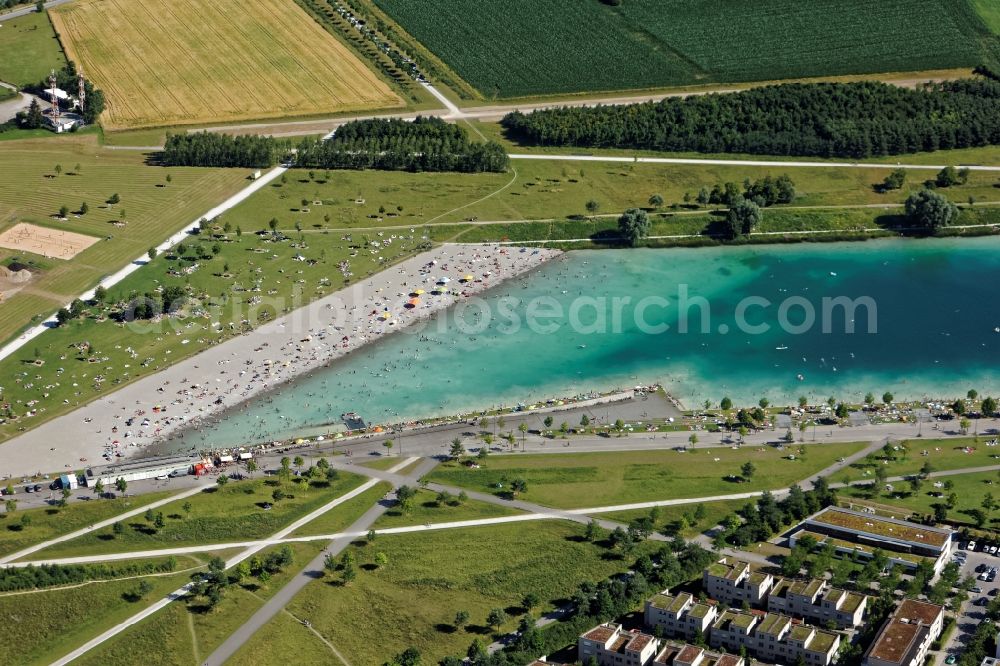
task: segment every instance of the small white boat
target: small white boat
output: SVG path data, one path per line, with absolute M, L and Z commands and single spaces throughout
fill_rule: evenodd
M 781 345 L 783 346 L 778 346 L 774 348 L 777 350 L 787 350 L 788 348 L 787 346 Z

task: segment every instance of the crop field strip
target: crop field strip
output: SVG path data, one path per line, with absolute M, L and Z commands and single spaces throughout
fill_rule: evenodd
M 266 0 L 248 5 L 232 0 L 207 5 L 186 0 L 168 3 L 163 0 L 83 0 L 51 12 L 68 53 L 105 92 L 109 103 L 103 122 L 110 129 L 275 117 L 396 107 L 402 102 L 366 65 L 294 3 Z M 157 36 L 152 44 L 145 35 Z
M 798 0 L 734 0 L 720 16 L 719 5 L 709 0 L 631 0 L 613 8 L 595 0 L 573 3 L 571 12 L 561 0 L 511 0 L 505 3 L 483 3 L 476 0 L 452 0 L 443 6 L 433 0 L 370 0 L 487 97 L 510 97 L 579 92 L 656 88 L 728 82 L 771 81 L 780 79 L 970 67 L 1000 59 L 1000 42 L 971 4 L 972 0 L 884 0 L 876 4 L 863 0 L 842 0 L 836 3 L 802 2 Z

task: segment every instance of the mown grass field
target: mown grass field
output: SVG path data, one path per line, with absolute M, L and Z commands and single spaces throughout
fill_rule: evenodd
M 483 3 L 472 0 L 456 0 L 443 5 L 432 0 L 370 0 L 488 98 L 684 86 L 722 82 L 767 81 L 792 78 L 963 67 L 972 67 L 998 52 L 989 31 L 968 0 L 888 0 L 877 3 L 855 0 L 827 3 L 781 0 L 728 2 L 724 8 L 709 0 L 633 0 L 613 7 L 595 0 L 567 4 L 556 0 L 516 0 L 504 3 Z
M 124 522 L 125 533 L 115 536 L 110 527 L 46 548 L 34 556 L 40 558 L 94 554 L 105 552 L 122 552 L 210 543 L 220 543 L 267 538 L 288 524 L 359 485 L 364 480 L 356 475 L 341 473 L 329 487 L 309 487 L 304 483 L 286 483 L 281 487 L 288 497 L 274 503 L 271 496 L 278 480 L 252 479 L 229 483 L 223 487 L 211 487 L 187 499 L 165 505 L 154 511 L 164 513 L 165 527 L 157 529 L 140 514 Z M 190 514 L 183 509 L 184 502 L 191 502 Z M 272 504 L 271 510 L 264 510 L 263 504 Z
M 341 585 L 337 574 L 310 583 L 286 608 L 296 617 L 306 619 L 353 664 L 381 664 L 408 647 L 417 647 L 426 663 L 435 663 L 445 655 L 461 655 L 476 636 L 489 644 L 491 630 L 483 625 L 491 608 L 506 608 L 512 619 L 502 627 L 508 632 L 517 626 L 521 598 L 532 591 L 543 601 L 536 614 L 552 609 L 554 602 L 568 597 L 582 581 L 596 582 L 624 569 L 653 543 L 642 544 L 628 560 L 604 559 L 605 548 L 580 540 L 584 526 L 561 521 L 543 521 L 521 524 L 503 525 L 379 537 L 373 544 L 353 548 L 359 566 L 357 579 L 348 586 Z M 233 659 L 235 663 L 271 664 L 282 655 L 294 654 L 305 634 L 296 631 L 281 635 L 267 627 L 252 638 Z M 459 609 L 470 613 L 470 624 L 458 631 L 450 625 Z M 367 567 L 379 551 L 387 553 L 389 564 L 378 570 Z M 372 640 L 371 627 L 379 627 L 378 640 Z
M 249 619 L 256 610 L 322 549 L 322 544 L 314 543 L 291 544 L 294 558 L 293 564 L 273 575 L 264 586 L 253 578 L 227 588 L 221 601 L 214 609 L 203 612 L 182 602 L 175 602 L 103 644 L 74 662 L 83 665 L 118 666 L 130 666 L 136 663 L 136 655 L 142 655 L 142 663 L 151 666 L 198 666 L 233 632 Z M 264 550 L 259 556 L 264 556 L 271 550 Z
M 908 454 L 901 449 L 895 450 L 893 459 L 887 459 L 881 450 L 871 455 L 872 465 L 865 458 L 852 465 L 850 469 L 839 472 L 833 480 L 853 482 L 873 479 L 873 464 L 879 464 L 885 468 L 887 476 L 891 477 L 912 475 L 919 472 L 925 463 L 929 463 L 933 471 L 942 471 L 981 467 L 1000 464 L 1000 451 L 995 447 L 988 447 L 984 444 L 991 438 L 981 437 L 976 441 L 974 437 L 951 439 L 926 438 L 905 440 L 904 444 L 908 449 Z
M 10 249 L 0 249 L 0 262 L 15 257 L 40 269 L 32 281 L 0 303 L 0 342 L 7 340 L 29 324 L 34 317 L 48 315 L 97 282 L 101 277 L 111 274 L 242 187 L 249 172 L 242 170 L 155 167 L 145 164 L 146 156 L 138 151 L 113 151 L 100 148 L 95 135 L 4 141 L 0 161 L 0 231 L 22 221 L 105 239 L 67 261 L 52 260 Z M 55 219 L 63 204 L 71 211 L 66 223 Z M 74 215 L 85 201 L 90 209 L 86 215 Z M 117 192 L 121 203 L 112 206 L 105 202 Z M 126 226 L 115 226 L 124 210 Z M 58 164 L 62 174 L 55 175 Z
M 705 508 L 704 517 L 700 520 L 695 519 L 694 515 L 698 505 L 693 504 L 658 507 L 655 522 L 657 529 L 666 529 L 680 526 L 679 522 L 683 517 L 684 525 L 678 532 L 681 536 L 689 538 L 712 528 L 725 518 L 752 500 L 727 500 L 701 503 Z M 632 510 L 595 514 L 595 518 L 618 521 L 626 524 L 636 519 L 652 515 L 650 509 L 638 509 Z
M 70 532 L 86 527 L 94 523 L 167 497 L 171 493 L 161 492 L 111 500 L 91 499 L 83 502 L 71 500 L 66 508 L 52 507 L 17 510 L 12 514 L 0 513 L 0 555 L 6 555 Z M 29 516 L 30 524 L 19 529 L 21 518 L 25 515 Z M 88 489 L 80 489 L 74 495 L 78 496 L 89 493 Z M 10 497 L 15 500 L 25 495 L 20 494 Z
M 84 0 L 51 10 L 52 20 L 68 54 L 107 95 L 107 109 L 101 121 L 106 129 L 116 129 L 221 122 L 374 109 L 402 106 L 400 98 L 349 49 L 327 32 L 293 2 L 266 0 L 251 3 L 229 0 L 205 4 L 189 0 Z
M 455 501 L 449 504 L 440 504 L 436 502 L 437 493 L 427 490 L 418 490 L 409 512 L 403 512 L 399 507 L 392 507 L 373 524 L 374 529 L 447 522 L 482 519 L 522 514 L 522 511 L 471 499 L 461 503 Z
M 36 593 L 0 597 L 0 658 L 4 663 L 25 665 L 48 664 L 115 624 L 124 620 L 187 582 L 192 572 L 143 578 L 153 584 L 153 591 L 139 601 L 130 601 L 125 597 L 137 589 L 140 580 L 115 580 L 71 588 L 57 589 Z M 179 558 L 178 571 L 195 565 L 187 558 Z
M 163 254 L 109 291 L 110 303 L 126 299 L 133 290 L 142 294 L 166 285 L 190 285 L 194 296 L 184 318 L 176 317 L 152 325 L 126 327 L 111 320 L 81 319 L 47 332 L 20 352 L 0 362 L 0 377 L 15 378 L 8 386 L 18 385 L 16 392 L 8 393 L 20 418 L 0 425 L 0 440 L 73 408 L 117 387 L 198 352 L 202 347 L 241 333 L 240 323 L 247 318 L 255 325 L 265 320 L 257 315 L 276 316 L 343 287 L 348 278 L 337 268 L 341 261 L 348 262 L 352 281 L 360 280 L 417 251 L 424 242 L 420 234 L 402 230 L 387 233 L 385 239 L 392 244 L 377 250 L 353 250 L 362 239 L 339 233 L 302 234 L 303 246 L 289 214 L 281 217 L 290 239 L 278 243 L 252 233 L 267 227 L 269 217 L 251 206 L 226 214 L 224 222 L 232 223 L 229 233 L 220 225 L 216 239 L 207 234 L 184 241 L 188 247 L 195 247 L 210 260 L 178 260 L 175 255 Z M 159 218 L 151 201 L 147 210 L 146 238 L 129 235 L 131 250 L 111 256 L 133 258 L 149 247 L 157 221 L 176 220 L 175 230 L 222 199 L 222 194 L 212 198 L 193 183 L 186 196 L 205 205 L 191 206 L 190 217 L 183 218 L 164 193 Z M 85 287 L 86 268 L 95 277 L 111 272 L 112 266 L 67 262 L 77 269 L 75 286 L 69 269 L 54 271 L 53 281 L 75 296 Z M 91 210 L 95 225 L 107 225 L 106 220 L 139 196 L 121 187 L 121 203 L 107 212 L 93 204 Z M 70 347 L 87 340 L 100 347 L 102 363 L 89 364 Z M 192 169 L 187 173 L 223 179 L 223 183 L 241 182 L 246 173 L 242 170 L 221 171 Z M 16 299 L 0 305 L 0 328 L 20 329 L 7 322 L 7 312 L 15 313 Z M 252 306 L 249 302 L 259 282 L 269 306 Z M 169 191 L 180 183 L 180 176 L 165 188 L 154 188 L 161 176 L 146 183 L 153 192 Z M 306 174 L 291 174 L 286 184 L 276 183 L 272 190 L 292 189 L 292 178 L 307 179 Z M 24 417 L 29 400 L 38 400 L 36 417 Z M 45 365 L 27 367 L 37 349 Z M 77 257 L 84 257 L 109 245 L 103 241 Z M 122 154 L 139 158 L 129 151 L 115 151 L 112 158 Z M 316 263 L 294 261 L 301 254 Z M 47 314 L 63 303 L 53 303 L 44 310 Z M 179 274 L 180 269 L 191 269 L 191 275 Z M 155 231 L 157 243 L 166 235 Z M 17 201 L 23 200 L 26 192 L 19 192 Z
M 52 69 L 61 69 L 65 63 L 65 58 L 47 14 L 32 13 L 22 17 L 5 21 L 0 29 L 0 81 L 13 84 L 19 87 L 29 84 L 35 84 L 47 77 Z
M 912 172 L 903 190 L 880 196 L 872 188 L 887 174 L 880 169 L 771 169 L 751 166 L 628 164 L 568 164 L 526 160 L 509 174 L 421 174 L 294 170 L 228 213 L 213 232 L 185 242 L 215 257 L 193 263 L 161 256 L 110 291 L 113 300 L 171 285 L 189 284 L 194 295 L 187 317 L 136 330 L 90 317 L 50 331 L 16 356 L 0 362 L 0 375 L 21 379 L 14 400 L 20 419 L 0 425 L 1 440 L 108 391 L 235 334 L 228 326 L 247 317 L 247 292 L 262 284 L 279 314 L 343 287 L 345 279 L 336 266 L 347 260 L 355 282 L 416 251 L 426 241 L 564 240 L 611 232 L 622 209 L 647 205 L 650 194 L 661 194 L 667 205 L 653 215 L 652 235 L 701 234 L 712 219 L 707 211 L 669 208 L 704 186 L 790 172 L 799 194 L 794 206 L 900 205 L 909 192 L 934 172 Z M 0 202 L 16 201 L 21 219 L 96 234 L 113 229 L 113 240 L 100 242 L 69 263 L 35 259 L 44 270 L 38 280 L 0 306 L 0 340 L 19 331 L 37 314 L 50 312 L 125 260 L 142 254 L 145 248 L 210 207 L 243 182 L 244 170 L 159 169 L 141 165 L 142 156 L 130 151 L 101 151 L 94 156 L 94 137 L 11 142 L 16 160 L 0 160 Z M 875 224 L 880 210 L 766 210 L 761 232 L 806 229 L 846 230 Z M 983 203 L 1000 198 L 993 177 L 976 172 L 966 185 L 943 190 L 956 202 L 973 196 Z M 50 220 L 48 211 L 82 199 L 91 201 L 91 213 L 63 224 Z M 65 351 L 73 344 L 96 339 L 107 362 L 94 366 Z M 962 215 L 972 223 L 994 223 L 1000 208 L 980 206 Z M 251 234 L 266 229 L 271 218 L 290 239 L 279 243 Z M 366 238 L 390 243 L 378 251 L 355 250 Z M 109 224 L 125 208 L 129 225 L 122 230 Z M 38 400 L 38 415 L 22 418 L 28 400 Z M 108 209 L 102 202 L 117 190 L 123 202 Z M 27 368 L 37 347 L 45 366 Z M 584 216 L 590 198 L 599 204 L 597 216 Z M 44 178 L 60 163 L 65 171 L 56 178 Z M 79 160 L 82 176 L 67 175 Z M 186 204 L 182 207 L 168 205 L 174 196 Z M 185 268 L 194 271 L 189 275 L 167 274 Z M 36 183 L 41 183 L 40 195 L 30 195 Z M 115 176 L 105 185 L 97 177 Z M 301 253 L 309 262 L 292 261 Z M 0 260 L 14 255 L 0 250 Z
M 388 482 L 380 482 L 375 485 L 296 530 L 292 536 L 304 536 L 333 534 L 343 531 L 355 522 L 369 509 L 393 488 Z
M 913 492 L 906 481 L 894 483 L 894 492 L 881 491 L 876 495 L 871 495 L 863 488 L 846 488 L 838 491 L 842 500 L 858 499 L 865 504 L 872 503 L 886 511 L 891 507 L 897 507 L 918 513 L 933 515 L 935 504 L 944 504 L 947 496 L 951 493 L 956 493 L 958 500 L 954 508 L 948 511 L 948 520 L 974 527 L 976 521 L 965 512 L 974 509 L 981 509 L 985 495 L 989 493 L 995 497 L 1000 496 L 1000 480 L 996 472 L 982 472 L 934 478 L 925 481 L 919 491 Z M 996 528 L 1000 516 L 995 510 L 990 513 L 986 526 Z M 954 486 L 952 490 L 933 486 L 935 482 L 943 483 L 950 480 Z M 941 493 L 944 497 L 938 497 L 934 493 Z M 900 517 L 905 516 L 906 512 L 901 512 Z
M 671 450 L 604 452 L 600 453 L 509 455 L 492 457 L 478 470 L 453 463 L 444 463 L 428 475 L 427 480 L 484 492 L 494 491 L 503 478 L 525 478 L 529 490 L 518 498 L 558 508 L 584 508 L 647 501 L 730 494 L 787 487 L 833 464 L 838 458 L 848 456 L 864 447 L 864 443 L 838 443 L 805 446 L 806 454 L 789 461 L 789 450 L 779 451 L 773 448 L 746 447 L 738 450 L 727 448 L 694 449 L 686 454 Z M 726 477 L 739 477 L 741 466 L 748 461 L 753 462 L 758 471 L 749 482 L 736 482 Z
M 873 188 L 889 174 L 885 169 L 777 168 L 731 165 L 680 165 L 637 163 L 595 163 L 513 160 L 511 173 L 487 174 L 331 172 L 329 181 L 318 170 L 311 179 L 307 172 L 295 171 L 282 188 L 267 188 L 232 211 L 232 220 L 251 219 L 261 225 L 273 217 L 279 219 L 279 228 L 292 229 L 297 222 L 310 238 L 331 228 L 340 231 L 389 230 L 406 233 L 423 225 L 457 225 L 474 218 L 479 223 L 490 221 L 561 219 L 573 215 L 592 217 L 585 206 L 590 199 L 599 203 L 597 215 L 617 216 L 628 207 L 648 207 L 649 196 L 660 193 L 666 205 L 661 211 L 668 213 L 670 204 L 682 204 L 685 193 L 695 198 L 700 188 L 726 182 L 735 183 L 788 173 L 795 183 L 797 196 L 794 206 L 829 206 L 903 203 L 911 190 L 918 189 L 934 171 L 910 171 L 903 189 L 880 195 Z M 979 201 L 1000 201 L 994 174 L 974 171 L 966 185 L 941 190 L 960 204 L 972 195 Z M 302 200 L 323 202 L 303 208 Z

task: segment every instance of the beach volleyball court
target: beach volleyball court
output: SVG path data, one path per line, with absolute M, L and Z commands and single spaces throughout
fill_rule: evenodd
M 100 240 L 99 238 L 67 231 L 39 226 L 22 222 L 0 233 L 0 247 L 18 251 L 29 252 L 51 258 L 66 260 L 70 259 Z

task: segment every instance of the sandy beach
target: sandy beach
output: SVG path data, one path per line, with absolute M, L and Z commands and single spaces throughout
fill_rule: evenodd
M 561 254 L 557 250 L 490 245 L 446 245 L 423 253 L 387 269 L 366 280 L 340 290 L 239 337 L 233 338 L 1 444 L 0 451 L 0 477 L 6 478 L 99 465 L 118 455 L 130 457 L 174 432 L 222 412 L 467 298 L 526 272 Z

